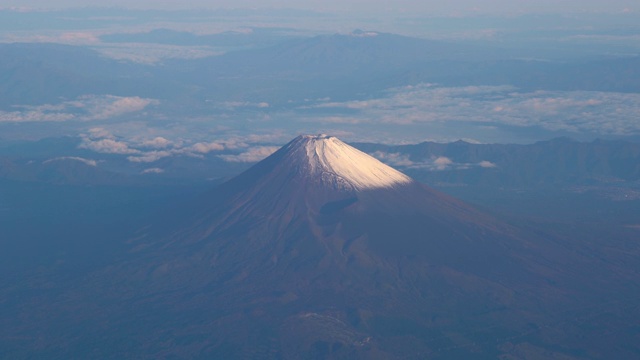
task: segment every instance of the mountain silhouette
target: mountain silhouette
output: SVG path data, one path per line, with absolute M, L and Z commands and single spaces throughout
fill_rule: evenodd
M 519 229 L 420 183 L 330 135 L 301 135 L 250 169 L 139 231 L 129 242 L 130 252 L 119 261 L 89 276 L 61 296 L 51 312 L 56 328 L 62 329 L 48 346 L 90 347 L 92 357 L 113 358 L 120 356 L 202 358 L 363 358 L 465 358 L 481 356 L 493 358 L 510 351 L 509 343 L 527 334 L 535 334 L 570 309 L 590 301 L 583 295 L 603 284 L 589 278 L 589 267 L 579 267 L 574 252 L 530 231 Z M 565 354 L 555 346 L 561 338 L 538 337 L 535 345 L 554 356 Z M 101 339 L 88 344 L 87 339 Z

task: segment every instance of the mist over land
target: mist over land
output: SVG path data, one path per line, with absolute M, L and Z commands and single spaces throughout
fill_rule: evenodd
M 128 357 L 231 358 L 576 358 L 637 358 L 640 197 L 640 14 L 631 2 L 506 3 L 492 0 L 479 9 L 463 1 L 450 6 L 406 1 L 391 8 L 358 2 L 257 5 L 249 2 L 216 8 L 195 2 L 179 9 L 172 2 L 93 8 L 72 2 L 19 2 L 0 6 L 0 246 L 0 358 Z M 415 180 L 397 187 L 398 170 Z M 386 186 L 362 189 L 363 179 Z
M 448 141 L 471 139 L 482 142 L 527 143 L 563 136 L 584 140 L 625 136 L 637 138 L 638 42 L 637 12 L 618 10 L 611 13 L 526 13 L 505 16 L 497 14 L 454 16 L 416 14 L 364 15 L 278 9 L 174 11 L 82 8 L 57 10 L 2 9 L 2 55 L 0 62 L 3 73 L 0 121 L 4 138 L 39 139 L 53 134 L 77 136 L 94 128 L 105 128 L 118 136 L 148 138 L 173 135 L 172 140 L 199 141 L 198 136 L 209 139 L 251 135 L 281 135 L 280 144 L 301 132 L 332 132 L 353 141 L 416 142 L 427 140 Z M 357 130 L 360 124 L 367 124 L 367 135 Z

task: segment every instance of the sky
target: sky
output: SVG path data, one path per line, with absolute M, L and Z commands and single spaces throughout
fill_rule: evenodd
M 28 7 L 49 8 L 82 7 L 92 6 L 101 7 L 154 8 L 168 9 L 189 8 L 243 8 L 248 7 L 271 8 L 295 8 L 324 11 L 356 11 L 360 12 L 369 11 L 379 12 L 386 11 L 414 13 L 431 13 L 446 14 L 467 13 L 516 13 L 539 12 L 553 13 L 558 12 L 600 12 L 615 13 L 635 11 L 640 10 L 640 3 L 636 0 L 517 0 L 473 0 L 437 1 L 397 0 L 393 2 L 378 0 L 351 0 L 347 1 L 339 0 L 309 0 L 305 1 L 293 0 L 273 0 L 269 1 L 249 0 L 219 0 L 215 1 L 197 0 L 184 1 L 170 0 L 137 0 L 133 2 L 128 0 L 89 1 L 79 0 L 1 0 L 0 7 Z
M 522 82 L 510 83 L 512 72 L 502 82 L 480 77 L 485 82 L 463 87 L 456 83 L 440 84 L 442 79 L 421 83 L 388 81 L 386 90 L 363 98 L 350 93 L 344 98 L 323 93 L 317 98 L 284 101 L 293 94 L 285 88 L 275 101 L 231 91 L 228 98 L 217 100 L 197 98 L 199 108 L 155 95 L 122 91 L 115 87 L 104 93 L 83 92 L 54 100 L 34 99 L 27 90 L 23 98 L 0 109 L 0 139 L 36 139 L 49 136 L 86 135 L 91 128 L 107 129 L 111 135 L 86 144 L 89 149 L 127 154 L 139 162 L 173 154 L 163 148 L 147 154 L 141 144 L 160 137 L 171 142 L 172 150 L 179 151 L 224 138 L 260 135 L 259 144 L 273 144 L 299 133 L 330 133 L 354 141 L 401 143 L 429 140 L 448 141 L 463 139 L 481 142 L 511 142 L 526 143 L 562 136 L 585 140 L 601 137 L 640 137 L 640 95 L 634 90 L 599 86 L 597 74 L 581 73 L 586 85 L 556 87 L 545 84 L 521 90 Z M 640 0 L 535 0 L 456 0 L 447 2 L 399 0 L 392 2 L 375 0 L 319 1 L 269 0 L 172 1 L 168 0 L 111 0 L 96 2 L 73 0 L 0 0 L 0 8 L 42 8 L 93 7 L 91 11 L 67 12 L 48 12 L 43 16 L 5 10 L 0 14 L 11 21 L 0 21 L 0 42 L 51 42 L 89 48 L 112 60 L 137 62 L 149 66 L 162 65 L 166 59 L 181 60 L 217 55 L 229 50 L 216 45 L 129 40 L 117 42 L 107 40 L 104 35 L 144 33 L 157 29 L 190 32 L 202 37 L 227 31 L 239 31 L 249 37 L 247 28 L 280 27 L 297 36 L 309 37 L 321 34 L 348 34 L 355 29 L 373 30 L 440 41 L 457 41 L 474 49 L 485 49 L 487 54 L 474 50 L 481 59 L 504 50 L 501 59 L 548 61 L 586 61 L 595 57 L 640 56 Z M 161 16 L 102 16 L 103 7 L 178 9 L 183 8 L 293 8 L 334 12 L 328 16 L 298 17 L 296 12 L 261 11 L 255 16 L 230 16 L 222 21 L 203 20 L 191 13 L 167 13 Z M 582 15 L 554 16 L 514 16 L 518 14 L 588 12 Z M 212 86 L 210 97 L 223 96 Z M 256 41 L 271 41 L 256 32 Z M 612 73 L 628 71 L 612 66 Z M 473 18 L 472 14 L 498 14 Z M 370 17 L 364 10 L 378 12 Z M 197 146 L 200 152 L 211 147 Z M 265 136 L 278 137 L 264 141 Z

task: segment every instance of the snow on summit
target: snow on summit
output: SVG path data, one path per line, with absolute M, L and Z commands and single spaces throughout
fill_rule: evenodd
M 335 137 L 322 134 L 320 135 L 301 135 L 287 145 L 289 153 L 296 158 L 292 160 L 297 163 L 301 161 L 307 162 L 309 174 L 323 178 L 330 177 L 336 177 L 358 190 L 362 190 L 378 188 L 387 188 L 413 182 L 411 178 L 386 165 L 369 155 L 341 141 Z

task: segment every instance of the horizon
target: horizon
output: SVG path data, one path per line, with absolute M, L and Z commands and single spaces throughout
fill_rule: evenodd
M 188 3 L 172 1 L 138 1 L 134 3 L 122 0 L 111 0 L 95 5 L 88 5 L 84 0 L 57 0 L 53 1 L 31 0 L 6 0 L 0 9 L 54 9 L 111 8 L 160 10 L 219 9 L 282 9 L 303 10 L 336 13 L 371 13 L 386 14 L 393 13 L 451 15 L 449 16 L 498 14 L 504 15 L 543 14 L 598 13 L 616 14 L 639 12 L 640 8 L 636 1 L 624 0 L 609 1 L 605 4 L 598 0 L 584 1 L 565 1 L 561 3 L 549 0 L 541 1 L 521 1 L 516 4 L 512 1 L 498 0 L 492 0 L 480 2 L 473 0 L 459 0 L 445 3 L 434 1 L 419 1 L 411 0 L 397 1 L 392 5 L 383 1 L 365 1 L 355 0 L 334 2 L 328 1 L 306 1 L 302 4 L 298 1 L 259 1 L 255 0 L 233 1 L 218 1 L 214 2 L 193 0 Z

